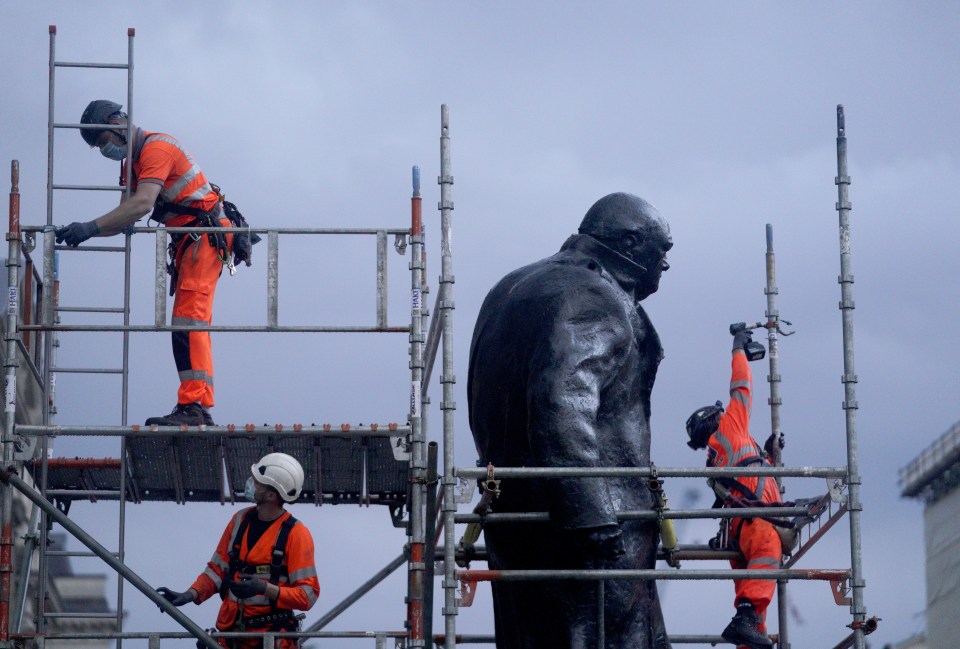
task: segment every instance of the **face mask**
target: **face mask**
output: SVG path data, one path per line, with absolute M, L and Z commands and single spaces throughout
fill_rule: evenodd
M 112 160 L 119 161 L 123 160 L 126 156 L 126 147 L 117 145 L 112 142 L 108 142 L 101 149 L 101 154 L 105 157 Z
M 250 502 L 255 502 L 255 485 L 254 481 L 252 477 L 248 477 L 245 484 L 244 495 L 245 499 Z

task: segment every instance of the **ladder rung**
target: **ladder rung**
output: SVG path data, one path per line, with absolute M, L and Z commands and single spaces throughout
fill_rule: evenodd
M 107 191 L 124 191 L 124 188 L 116 185 L 109 185 L 105 186 L 101 185 L 79 185 L 55 184 L 51 187 L 56 190 L 84 190 Z
M 99 313 L 124 313 L 125 311 L 123 307 L 55 307 L 54 311 L 61 312 Z
M 47 612 L 42 614 L 48 618 L 79 618 L 102 619 L 117 619 L 117 613 L 107 613 L 89 612 L 85 613 L 81 612 Z
M 57 367 L 51 369 L 52 372 L 59 373 L 91 374 L 122 374 L 124 369 L 102 368 L 63 368 Z
M 80 62 L 75 62 L 55 61 L 53 66 L 57 67 L 95 68 L 120 69 L 128 69 L 130 64 L 114 63 L 102 63 Z
M 45 553 L 48 556 L 84 557 L 100 557 L 96 553 L 85 551 L 50 550 Z M 110 552 L 109 554 L 115 557 L 119 557 L 119 552 Z

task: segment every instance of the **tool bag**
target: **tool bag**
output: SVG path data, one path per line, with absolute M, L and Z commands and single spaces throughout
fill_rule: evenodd
M 220 222 L 221 205 L 224 216 L 231 222 L 233 241 L 228 251 L 225 232 L 206 232 L 210 245 L 216 248 L 219 260 L 228 266 L 231 275 L 235 274 L 237 264 L 243 263 L 248 267 L 252 265 L 252 247 L 262 240 L 260 236 L 250 231 L 250 226 L 235 204 L 223 199 L 219 187 L 210 183 L 220 199 L 214 209 L 206 211 L 163 201 L 158 199 L 150 218 L 161 222 L 162 215 L 171 213 L 191 215 L 195 218 L 182 227 L 223 228 Z M 168 248 L 169 259 L 166 270 L 171 277 L 169 295 L 174 296 L 177 282 L 177 261 L 187 233 L 172 234 Z M 200 234 L 190 234 L 190 238 L 195 241 L 199 240 Z

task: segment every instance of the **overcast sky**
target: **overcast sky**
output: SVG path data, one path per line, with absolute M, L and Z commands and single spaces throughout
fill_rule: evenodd
M 58 61 L 125 62 L 128 27 L 135 27 L 134 119 L 141 126 L 177 136 L 256 227 L 408 226 L 411 165 L 422 167 L 432 305 L 439 268 L 439 144 L 441 103 L 450 107 L 453 160 L 457 463 L 470 467 L 476 458 L 466 418 L 467 351 L 476 314 L 487 291 L 506 272 L 555 252 L 595 200 L 612 191 L 633 192 L 656 204 L 671 225 L 675 246 L 659 292 L 644 303 L 667 349 L 653 395 L 653 460 L 660 466 L 702 465 L 703 457 L 686 448 L 683 422 L 694 408 L 725 396 L 729 368 L 729 322 L 764 319 L 765 224 L 774 226 L 780 311 L 798 333 L 781 341 L 782 417 L 788 465 L 835 466 L 845 463 L 836 177 L 836 104 L 845 105 L 848 129 L 859 446 L 862 475 L 865 599 L 869 614 L 883 618 L 873 646 L 902 639 L 924 628 L 922 505 L 898 498 L 897 471 L 958 419 L 957 247 L 960 237 L 960 130 L 957 126 L 960 6 L 948 2 L 666 3 L 628 2 L 314 3 L 36 2 L 0 5 L 1 161 L 20 160 L 23 222 L 45 222 L 49 24 L 56 24 Z M 219 335 L 215 339 L 218 423 L 404 422 L 408 380 L 406 335 Z M 280 313 L 281 324 L 374 324 L 373 240 L 282 239 Z M 200 572 L 233 510 L 227 506 L 145 504 L 127 508 L 127 563 L 151 583 L 184 590 Z M 295 513 L 314 531 L 322 593 L 307 622 L 315 620 L 400 552 L 404 538 L 380 508 L 297 507 Z M 171 410 L 176 380 L 167 334 L 138 334 L 131 343 L 130 424 Z M 661 586 L 670 633 L 719 633 L 733 612 L 731 583 L 672 582 Z M 825 582 L 791 584 L 793 646 L 832 646 L 848 632 L 849 610 L 835 605 Z M 115 259 L 63 254 L 61 304 L 117 306 L 122 298 L 122 265 Z M 59 380 L 59 423 L 119 425 L 119 379 L 63 376 Z M 220 282 L 215 311 L 216 324 L 265 323 L 265 249 L 257 249 L 254 266 Z M 127 105 L 123 72 L 57 70 L 55 120 L 76 123 L 88 100 L 106 97 Z M 61 183 L 112 184 L 117 166 L 87 148 L 75 131 L 57 131 L 54 178 Z M 398 573 L 334 623 L 330 629 L 401 629 L 405 577 Z M 63 335 L 61 365 L 119 366 L 120 335 Z M 152 324 L 153 238 L 135 241 L 133 321 Z M 55 224 L 95 218 L 113 207 L 115 194 L 57 192 L 52 210 Z M 839 524 L 800 564 L 808 569 L 849 567 L 848 526 Z M 106 545 L 116 546 L 116 505 L 77 503 L 70 512 Z M 409 258 L 391 253 L 391 323 L 408 319 Z M 125 589 L 130 630 L 173 628 L 138 592 Z M 461 610 L 456 624 L 463 633 L 492 632 L 489 586 L 482 585 L 474 608 Z M 755 363 L 754 436 L 762 441 L 770 431 L 765 363 Z M 707 488 L 700 479 L 666 483 L 673 506 L 709 507 Z M 58 439 L 57 455 L 116 456 L 115 441 Z M 788 497 L 822 494 L 822 480 L 788 481 Z M 704 542 L 715 525 L 682 525 L 681 542 Z M 212 626 L 218 603 L 184 609 L 201 625 Z M 95 561 L 76 560 L 78 572 L 101 571 Z M 430 435 L 439 440 L 439 409 L 433 408 Z

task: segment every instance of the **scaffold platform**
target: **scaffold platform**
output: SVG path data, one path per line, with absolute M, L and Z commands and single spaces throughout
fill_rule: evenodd
M 266 453 L 283 452 L 300 459 L 305 475 L 301 503 L 383 505 L 401 508 L 407 501 L 409 458 L 401 445 L 403 430 L 394 423 L 385 428 L 394 436 L 362 434 L 379 432 L 377 425 L 358 430 L 351 436 L 328 434 L 333 431 L 349 432 L 351 427 L 344 425 L 345 430 L 323 426 L 320 434 L 282 435 L 264 434 L 268 429 L 249 426 L 249 436 L 229 436 L 238 431 L 234 426 L 186 429 L 175 434 L 156 432 L 140 435 L 134 426 L 127 438 L 127 477 L 121 488 L 121 463 L 117 458 L 50 458 L 47 465 L 47 492 L 62 501 L 81 499 L 118 499 L 122 487 L 126 492 L 126 500 L 131 503 L 152 502 L 211 502 L 228 503 L 243 502 L 244 485 L 252 465 Z

